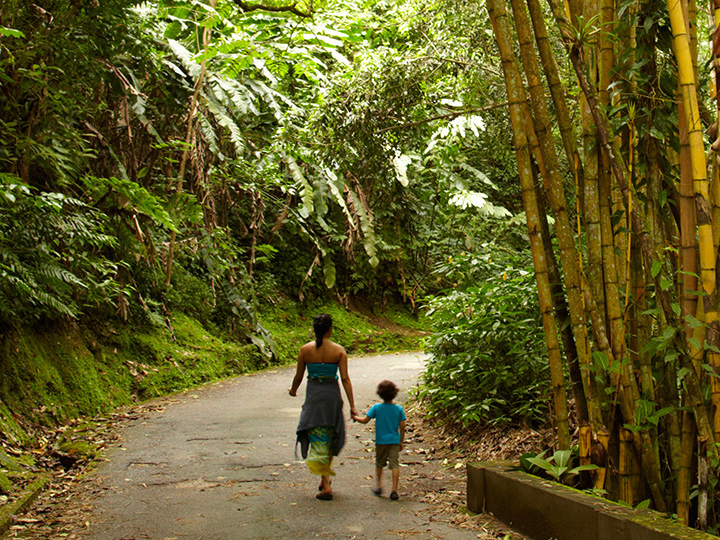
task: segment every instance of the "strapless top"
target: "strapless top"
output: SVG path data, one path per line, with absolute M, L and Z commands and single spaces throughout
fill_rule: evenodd
M 308 377 L 310 379 L 337 379 L 338 363 L 308 363 L 307 365 Z

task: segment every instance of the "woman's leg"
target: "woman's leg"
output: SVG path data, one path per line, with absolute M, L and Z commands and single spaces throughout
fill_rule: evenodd
M 322 474 L 321 479 L 321 492 L 324 494 L 328 494 L 332 493 L 331 483 L 330 481 L 330 477 Z

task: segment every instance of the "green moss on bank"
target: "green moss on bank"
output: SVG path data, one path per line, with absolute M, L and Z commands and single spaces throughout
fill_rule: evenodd
M 7 334 L 0 344 L 0 429 L 14 444 L 26 444 L 31 437 L 25 425 L 55 426 L 76 417 L 93 415 L 121 406 L 174 392 L 212 380 L 253 370 L 267 364 L 255 348 L 247 344 L 221 340 L 207 332 L 198 322 L 182 314 L 177 314 L 172 320 L 172 329 L 161 327 L 102 324 L 92 329 L 66 325 L 37 329 L 25 329 Z

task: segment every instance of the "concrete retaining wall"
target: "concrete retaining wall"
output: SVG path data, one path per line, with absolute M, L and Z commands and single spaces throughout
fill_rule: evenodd
M 717 537 L 674 523 L 657 512 L 650 510 L 637 510 L 619 505 L 590 495 L 513 469 L 509 462 L 469 463 L 467 467 L 468 483 L 467 487 L 468 509 L 477 513 L 488 512 L 514 529 L 536 540 L 717 540 Z

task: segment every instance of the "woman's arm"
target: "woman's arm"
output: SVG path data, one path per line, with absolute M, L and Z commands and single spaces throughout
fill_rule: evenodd
M 297 390 L 301 383 L 303 378 L 306 363 L 301 349 L 298 355 L 297 367 L 295 376 L 294 376 L 291 387 L 288 391 L 290 396 L 297 396 Z
M 357 416 L 357 412 L 355 406 L 352 384 L 348 372 L 348 359 L 345 350 L 341 346 L 341 357 L 339 363 L 338 361 L 340 374 L 343 387 L 345 391 L 350 407 L 351 416 Z

